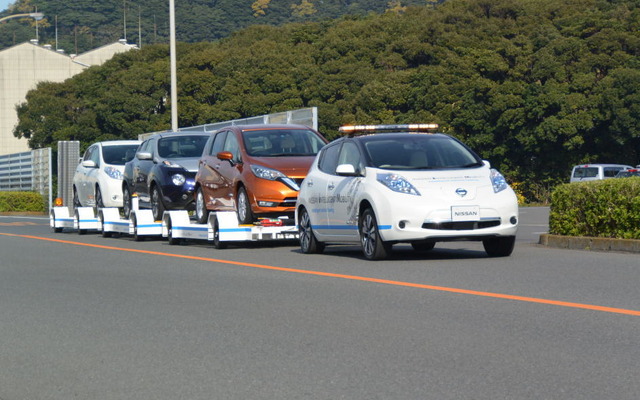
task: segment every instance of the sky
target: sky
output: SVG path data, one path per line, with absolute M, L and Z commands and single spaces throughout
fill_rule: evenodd
M 14 2 L 14 0 L 0 0 L 0 11 L 3 11 L 7 9 L 9 4 Z

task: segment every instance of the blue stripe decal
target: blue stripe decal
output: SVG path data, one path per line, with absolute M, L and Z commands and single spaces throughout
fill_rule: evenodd
M 220 229 L 219 232 L 250 232 L 251 230 L 251 228 L 233 228 L 229 229 Z
M 323 229 L 338 230 L 357 230 L 358 228 L 357 226 L 349 225 L 312 225 L 312 229 L 323 230 Z M 378 225 L 378 229 L 381 230 L 388 230 L 392 229 L 392 225 Z
M 102 223 L 106 226 L 112 225 L 117 226 L 129 226 L 130 223 L 128 221 L 126 222 L 113 222 L 110 221 Z
M 190 227 L 184 226 L 177 226 L 172 229 L 178 230 L 189 231 L 208 231 L 208 227 L 207 226 L 203 227 L 194 227 L 188 226 Z
M 82 219 L 77 222 L 83 223 L 88 222 L 98 222 L 98 220 L 96 219 Z
M 137 228 L 147 228 L 160 227 L 163 225 L 159 224 L 147 224 L 145 225 L 138 225 Z

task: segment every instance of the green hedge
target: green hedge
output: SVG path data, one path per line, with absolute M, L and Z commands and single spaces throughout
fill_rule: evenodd
M 640 177 L 610 179 L 606 180 L 566 184 L 556 187 L 552 194 L 549 221 L 549 230 L 551 234 L 571 236 L 606 237 L 611 238 L 640 239 Z
M 0 191 L 0 212 L 45 212 L 47 207 L 45 200 L 41 194 L 34 192 L 8 192 Z

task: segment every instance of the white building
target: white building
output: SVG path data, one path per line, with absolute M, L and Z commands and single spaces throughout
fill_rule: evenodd
M 81 72 L 90 66 L 102 64 L 116 54 L 130 50 L 136 47 L 121 41 L 98 48 L 79 55 L 68 55 L 54 50 L 49 46 L 40 46 L 34 41 L 17 45 L 0 51 L 0 155 L 29 151 L 27 139 L 18 139 L 13 136 L 13 130 L 18 122 L 15 106 L 25 101 L 27 92 L 36 88 L 37 83 L 44 81 L 61 82 Z

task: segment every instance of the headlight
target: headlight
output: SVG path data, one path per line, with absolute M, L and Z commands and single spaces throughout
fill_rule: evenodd
M 390 189 L 396 192 L 420 196 L 419 191 L 408 181 L 403 177 L 399 175 L 391 173 L 380 173 L 376 175 L 378 181 L 386 186 Z
M 122 173 L 117 169 L 113 167 L 108 166 L 104 168 L 104 172 L 111 178 L 119 180 L 122 180 L 123 178 Z
M 186 180 L 184 175 L 180 174 L 174 174 L 172 177 L 172 181 L 174 185 L 178 186 L 182 186 L 185 182 Z
M 280 181 L 288 186 L 295 191 L 299 191 L 300 189 L 299 185 L 295 181 L 279 171 L 269 168 L 257 165 L 251 165 L 251 169 L 255 176 L 263 179 L 275 181 L 276 180 Z
M 257 165 L 251 165 L 251 169 L 254 174 L 258 177 L 263 179 L 272 180 L 276 180 L 279 178 L 286 178 L 286 175 L 285 175 L 279 171 Z
M 494 169 L 490 169 L 490 176 L 494 192 L 498 193 L 504 190 L 509 187 L 506 181 L 506 180 L 501 173 Z

